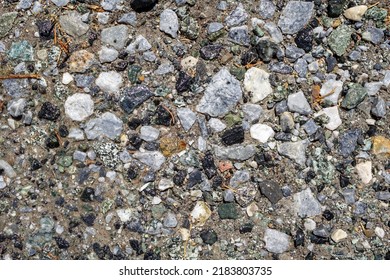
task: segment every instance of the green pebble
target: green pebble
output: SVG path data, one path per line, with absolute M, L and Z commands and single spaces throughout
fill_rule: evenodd
M 367 92 L 365 88 L 359 84 L 349 84 L 349 89 L 345 97 L 342 102 L 341 107 L 345 108 L 346 109 L 350 109 L 354 108 L 358 105 L 363 101 L 367 94 Z
M 219 205 L 218 209 L 218 213 L 221 219 L 237 219 L 238 217 L 238 212 L 235 204 L 233 203 L 223 203 Z

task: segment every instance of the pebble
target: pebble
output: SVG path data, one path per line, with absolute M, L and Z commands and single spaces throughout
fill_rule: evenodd
M 260 17 L 264 19 L 268 19 L 272 18 L 275 13 L 276 9 L 276 7 L 272 0 L 260 0 L 260 2 L 258 8 Z
M 359 105 L 365 98 L 367 94 L 367 92 L 365 88 L 359 84 L 355 83 L 351 83 L 350 85 L 349 83 L 349 89 L 341 104 L 342 107 L 346 109 L 352 109 Z
M 314 196 L 310 188 L 308 188 L 304 190 L 293 195 L 294 200 L 295 208 L 299 217 L 304 218 L 309 217 L 313 217 L 321 214 L 321 205 L 318 201 Z
M 238 218 L 238 213 L 237 208 L 235 203 L 220 203 L 218 207 L 218 214 L 221 220 L 222 219 L 232 219 L 234 220 Z
M 264 237 L 265 247 L 269 252 L 277 254 L 280 254 L 288 250 L 290 246 L 291 238 L 290 236 L 282 232 L 272 229 L 268 228 L 265 230 Z
M 344 16 L 348 19 L 354 21 L 361 21 L 364 15 L 368 8 L 366 5 L 358 5 L 345 10 L 344 12 Z
M 380 191 L 375 193 L 377 194 L 375 195 L 378 200 L 385 201 L 390 201 L 390 192 L 388 191 Z
M 244 141 L 244 130 L 242 126 L 237 126 L 227 130 L 223 133 L 221 137 L 221 141 L 223 144 L 228 146 L 241 143 Z
M 336 105 L 338 104 L 338 100 L 343 88 L 343 82 L 332 79 L 328 80 L 324 83 L 323 84 L 320 90 L 320 95 L 324 97 L 324 101 L 329 103 L 331 105 Z
M 207 114 L 214 117 L 220 117 L 226 115 L 238 102 L 242 97 L 242 93 L 239 81 L 229 73 L 228 69 L 222 68 L 218 73 L 214 75 L 210 83 L 206 89 L 204 94 L 196 108 L 197 111 L 201 113 Z
M 101 72 L 95 82 L 98 87 L 104 92 L 112 93 L 116 93 L 119 92 L 121 85 L 122 87 L 123 81 L 122 77 L 118 72 L 112 71 L 108 72 Z
M 173 181 L 169 179 L 163 178 L 159 181 L 158 188 L 160 191 L 164 191 L 168 189 L 173 187 L 174 185 Z
M 83 73 L 89 69 L 95 62 L 95 55 L 85 50 L 80 50 L 72 53 L 68 61 L 69 68 L 69 72 L 73 73 L 71 72 Z
M 291 113 L 287 112 L 283 112 L 280 116 L 280 125 L 283 132 L 287 132 L 287 133 L 291 132 L 294 128 L 295 122 L 294 124 L 294 119 Z
M 302 49 L 306 52 L 310 52 L 312 50 L 313 44 L 313 29 L 309 26 L 308 26 L 298 31 L 298 32 L 295 38 L 295 42 L 297 46 L 298 47 Z
M 84 152 L 76 150 L 73 154 L 73 159 L 78 161 L 83 162 L 86 160 L 87 154 Z
M 249 46 L 250 42 L 250 38 L 248 30 L 248 28 L 245 24 L 245 26 L 232 27 L 229 31 L 228 36 L 234 43 L 245 46 Z
M 178 118 L 180 119 L 180 122 L 183 127 L 185 131 L 189 131 L 195 122 L 197 118 L 195 113 L 191 110 L 188 108 L 178 108 L 177 111 Z
M 210 44 L 212 45 L 207 45 L 201 48 L 200 51 L 200 57 L 206 60 L 212 60 L 216 58 L 220 55 L 220 53 L 223 48 L 223 46 L 219 44 Z
M 0 38 L 1 38 L 5 37 L 12 28 L 15 20 L 16 20 L 18 13 L 16 12 L 9 12 L 7 13 L 2 13 L 0 16 Z
M 105 63 L 114 61 L 118 58 L 119 52 L 116 50 L 112 48 L 107 48 L 109 47 L 102 46 L 101 50 L 98 52 L 99 56 L 99 59 L 101 63 Z
M 200 234 L 201 240 L 202 238 L 203 243 L 210 245 L 212 245 L 216 242 L 218 241 L 218 237 L 214 230 L 210 229 L 212 230 L 202 230 Z
M 165 217 L 163 221 L 163 223 L 164 227 L 173 228 L 175 228 L 177 226 L 178 222 L 175 214 L 171 212 L 168 212 Z
M 275 204 L 280 200 L 283 198 L 283 194 L 279 184 L 277 182 L 269 180 L 264 180 L 258 184 L 261 192 L 264 196 L 266 196 L 269 201 L 273 204 Z
M 86 94 L 77 93 L 70 96 L 66 99 L 64 107 L 65 107 L 65 114 L 71 119 L 75 121 L 82 121 L 86 119 L 91 115 L 93 114 L 94 108 L 94 104 L 92 99 L 90 95 Z
M 52 121 L 56 121 L 60 116 L 60 112 L 59 108 L 55 105 L 49 102 L 44 102 L 39 112 L 38 111 L 38 116 L 40 119 L 44 119 Z
M 362 38 L 367 41 L 371 42 L 376 45 L 380 44 L 382 41 L 385 35 L 384 36 L 384 31 L 381 29 L 373 27 L 368 27 L 366 31 L 362 33 Z
M 306 218 L 304 221 L 304 227 L 306 231 L 313 231 L 316 227 L 317 226 L 315 221 L 309 218 Z
M 347 2 L 347 0 L 329 0 L 328 3 L 328 16 L 334 18 L 339 17 L 341 14 Z
M 107 11 L 112 11 L 120 9 L 122 9 L 122 6 L 120 5 L 122 1 L 123 0 L 102 0 L 101 3 L 102 8 Z
M 63 75 L 62 79 L 62 83 L 66 85 L 70 84 L 73 80 L 73 76 L 70 73 L 66 72 Z
M 173 10 L 169 9 L 165 9 L 160 15 L 160 30 L 165 33 L 169 35 L 173 38 L 177 38 L 177 33 L 179 29 L 179 23 L 178 18 L 176 14 Z
M 376 227 L 374 231 L 375 231 L 375 233 L 379 238 L 383 239 L 385 235 L 385 231 L 381 228 L 380 227 Z
M 18 98 L 20 99 L 14 99 L 10 101 L 9 102 L 7 105 L 7 110 L 10 115 L 15 118 L 17 118 L 23 115 L 24 112 L 27 105 L 27 103 L 26 99 L 22 98 Z
M 190 214 L 190 219 L 193 225 L 196 226 L 203 226 L 210 217 L 212 212 L 211 211 L 207 203 L 202 201 L 198 201 L 194 207 Z
M 137 86 L 135 86 L 130 88 L 126 88 L 122 91 L 120 101 L 120 107 L 128 114 L 132 113 L 134 109 L 135 109 L 141 105 L 147 100 L 153 96 L 153 94 L 149 89 L 148 87 L 141 85 Z
M 365 161 L 367 162 L 363 162 L 356 165 L 356 169 L 360 179 L 361 179 L 362 183 L 366 185 L 369 184 L 372 179 L 372 162 L 370 161 Z
M 325 124 L 325 127 L 328 129 L 333 131 L 334 130 L 338 128 L 342 123 L 342 121 L 340 117 L 339 112 L 338 106 L 335 106 L 331 107 L 323 108 L 321 111 L 314 115 L 314 117 L 320 116 L 320 115 L 324 114 L 329 118 L 329 122 Z
M 348 237 L 348 235 L 344 230 L 340 229 L 336 229 L 336 230 L 332 232 L 331 237 L 332 240 L 337 243 Z
M 277 44 L 281 43 L 283 40 L 283 35 L 276 24 L 272 22 L 267 22 L 263 27 L 268 33 L 271 37 L 272 41 Z
M 207 30 L 208 34 L 214 33 L 219 31 L 224 28 L 224 25 L 222 23 L 218 22 L 212 22 L 208 24 Z
M 225 24 L 229 27 L 241 25 L 246 21 L 249 16 L 246 12 L 242 4 L 243 3 L 239 3 L 237 7 L 225 18 Z
M 165 75 L 169 73 L 173 73 L 174 71 L 175 70 L 173 65 L 169 62 L 165 63 L 163 63 L 160 65 L 159 66 L 154 73 L 154 74 L 159 75 Z
M 365 83 L 364 87 L 366 90 L 368 95 L 371 96 L 375 96 L 378 92 L 382 86 L 384 84 L 381 82 L 372 82 L 370 83 Z
M 344 189 L 342 192 L 343 195 L 346 203 L 350 205 L 355 203 L 356 202 L 355 197 L 355 190 L 351 188 L 346 188 L 348 189 Z
M 140 152 L 136 151 L 132 156 L 136 159 L 137 159 L 144 164 L 150 167 L 154 171 L 159 171 L 162 166 L 165 162 L 165 157 L 160 152 L 156 151 L 149 152 L 151 151 Z
M 157 129 L 151 126 L 142 126 L 140 130 L 140 138 L 145 141 L 149 142 L 157 140 L 160 134 L 160 131 Z
M 279 154 L 287 157 L 293 160 L 300 165 L 304 165 L 306 160 L 306 150 L 309 144 L 309 141 L 305 140 L 300 140 L 302 141 L 292 142 L 287 142 L 281 143 L 277 145 L 277 149 Z
M 7 182 L 6 184 L 5 180 L 3 176 L 0 176 L 0 190 L 5 188 L 7 186 Z
M 51 0 L 51 2 L 53 2 L 56 6 L 61 7 L 66 6 L 69 2 L 71 0 Z
M 388 157 L 390 157 L 390 139 L 387 138 L 383 136 L 376 136 L 372 138 L 372 140 L 373 144 L 372 149 L 373 154 L 378 155 L 384 155 Z
M 298 59 L 294 65 L 294 69 L 297 73 L 299 77 L 304 78 L 305 78 L 307 74 L 308 64 L 305 59 Z
M 209 126 L 213 131 L 218 133 L 219 132 L 223 131 L 226 127 L 226 125 L 220 120 L 216 118 L 211 118 L 208 123 Z
M 288 96 L 287 103 L 288 109 L 292 112 L 296 112 L 303 115 L 309 115 L 312 111 L 310 105 L 307 100 L 302 91 L 300 91 L 295 93 Z
M 386 114 L 386 106 L 387 108 L 386 102 L 383 98 L 379 97 L 376 97 L 373 102 L 373 104 L 371 110 L 371 114 L 376 117 L 381 118 L 383 118 Z
M 71 128 L 69 132 L 68 138 L 73 139 L 75 139 L 77 141 L 81 141 L 85 139 L 84 134 L 82 130 L 78 128 Z
M 284 34 L 295 34 L 305 26 L 306 26 L 313 15 L 314 9 L 314 3 L 312 2 L 293 1 L 289 1 L 283 10 L 278 22 L 278 25 Z
M 131 43 L 129 45 L 126 49 L 126 53 L 127 52 L 131 55 L 141 52 L 144 52 L 149 50 L 153 47 L 151 45 L 145 37 L 141 35 L 138 35 L 135 40 Z
M 130 3 L 131 8 L 138 13 L 148 12 L 154 8 L 158 1 L 159 0 L 132 0 Z
M 129 208 L 125 208 L 127 209 L 120 209 L 116 210 L 116 212 L 120 220 L 124 223 L 130 221 L 131 217 L 134 216 L 133 210 Z
M 18 42 L 13 42 L 10 49 L 8 53 L 8 57 L 14 60 L 27 62 L 34 61 L 34 52 L 33 48 L 28 41 L 23 40 Z
M 346 25 L 340 25 L 337 29 L 333 30 L 329 37 L 328 38 L 328 44 L 331 49 L 336 55 L 340 56 L 344 55 L 350 43 L 351 39 L 352 31 L 350 27 Z
M 285 54 L 287 58 L 291 59 L 291 61 L 295 61 L 299 58 L 303 56 L 305 53 L 306 52 L 302 49 L 292 45 L 288 45 L 286 48 Z
M 105 136 L 111 139 L 115 139 L 117 137 L 121 134 L 122 130 L 123 123 L 117 116 L 110 112 L 106 112 L 99 117 L 89 121 L 85 124 L 84 131 L 88 139 L 91 140 L 95 139 L 101 136 Z
M 182 70 L 187 71 L 195 68 L 198 62 L 198 58 L 196 58 L 192 56 L 188 56 L 188 57 L 182 59 L 180 63 Z
M 122 15 L 122 16 L 118 21 L 118 23 L 122 23 L 132 25 L 130 26 L 136 27 L 137 23 L 137 14 L 134 12 L 130 12 Z
M 236 146 L 226 147 L 215 146 L 214 150 L 216 157 L 220 159 L 239 160 L 241 161 L 246 160 L 250 158 L 255 155 L 256 151 L 256 147 L 253 145 L 247 145 L 245 146 L 240 145 Z
M 32 0 L 20 0 L 16 7 L 16 10 L 26 10 L 30 8 L 32 4 Z
M 252 67 L 245 73 L 244 84 L 244 91 L 252 96 L 251 101 L 252 103 L 256 103 L 264 99 L 271 94 L 273 90 L 269 81 L 269 74 L 265 71 L 256 67 Z
M 255 122 L 259 120 L 262 114 L 264 113 L 262 108 L 260 105 L 248 103 L 246 103 L 242 105 L 242 110 L 244 114 L 244 119 L 250 123 L 250 124 Z
M 2 159 L 0 159 L 0 170 L 3 170 L 4 173 L 7 177 L 12 178 L 16 177 L 17 174 L 16 173 L 13 168 L 9 163 Z
M 101 40 L 102 44 L 108 44 L 108 45 L 113 47 L 118 50 L 120 50 L 124 48 L 128 37 L 129 28 L 125 25 L 118 25 L 112 27 L 106 28 L 101 31 Z
M 339 138 L 339 152 L 343 157 L 347 157 L 352 154 L 356 147 L 358 139 L 361 135 L 361 131 L 358 129 L 350 129 L 343 133 Z
M 77 12 L 73 11 L 70 11 L 59 17 L 59 23 L 62 29 L 63 30 L 68 34 L 73 37 L 77 38 L 87 33 L 89 29 L 89 25 L 88 24 L 83 22 L 82 19 L 82 15 Z
M 250 127 L 250 134 L 252 138 L 257 140 L 261 143 L 267 143 L 269 139 L 275 135 L 275 133 L 273 129 L 269 126 L 264 124 L 256 124 Z

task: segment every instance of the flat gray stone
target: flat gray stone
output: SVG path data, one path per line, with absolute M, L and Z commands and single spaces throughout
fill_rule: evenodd
M 118 21 L 118 23 L 122 23 L 132 25 L 130 26 L 136 27 L 137 23 L 137 16 L 136 12 L 128 12 L 130 13 L 123 14 L 121 18 Z
M 178 118 L 180 119 L 180 122 L 183 127 L 185 131 L 189 131 L 195 122 L 197 118 L 195 113 L 191 110 L 188 108 L 178 108 L 177 111 Z
M 128 38 L 128 27 L 125 25 L 118 25 L 116 26 L 115 26 L 103 29 L 101 33 L 101 41 L 103 44 L 107 44 L 113 47 L 118 50 L 120 50 L 124 48 L 127 40 Z
M 98 118 L 93 119 L 87 122 L 84 128 L 85 133 L 88 139 L 91 140 L 95 139 L 101 136 L 104 136 L 109 138 L 114 139 L 120 135 L 122 131 L 123 122 L 117 117 L 113 114 L 109 112 L 106 112 Z
M 129 54 L 134 54 L 147 51 L 151 49 L 152 47 L 151 45 L 145 37 L 141 35 L 138 35 L 134 41 L 135 42 L 130 43 L 126 50 Z
M 64 104 L 65 110 L 65 114 L 71 119 L 75 121 L 82 121 L 89 117 L 93 113 L 94 109 L 94 104 L 92 99 L 90 95 L 86 94 L 77 93 L 73 95 L 68 97 Z
M 62 29 L 63 30 L 68 34 L 76 38 L 81 36 L 85 34 L 89 29 L 89 25 L 83 22 L 82 19 L 82 15 L 74 11 L 71 11 L 59 17 L 59 22 Z
M 300 30 L 306 25 L 307 25 L 313 14 L 314 10 L 314 2 L 293 1 L 289 1 L 283 10 L 279 20 L 278 25 L 281 29 L 284 34 L 295 34 Z
M 176 14 L 173 10 L 169 9 L 165 9 L 160 15 L 160 30 L 165 33 L 169 35 L 173 38 L 177 38 L 177 33 L 179 29 L 179 23 L 178 18 Z
M 233 76 L 230 73 L 226 68 L 222 68 L 218 73 L 214 75 L 210 83 L 206 89 L 204 95 L 196 108 L 197 111 L 215 117 L 220 117 L 226 115 L 238 102 L 242 97 L 242 92 L 239 81 Z
M 287 103 L 288 109 L 292 112 L 296 112 L 303 115 L 309 115 L 312 111 L 310 105 L 307 100 L 302 91 L 299 91 L 299 92 L 292 94 L 291 93 L 288 97 Z
M 239 145 L 237 146 L 224 147 L 218 146 L 214 147 L 214 151 L 217 158 L 222 159 L 237 160 L 241 161 L 246 160 L 250 158 L 255 155 L 256 151 L 257 151 L 255 145 L 249 145 L 243 146 Z
M 277 149 L 279 154 L 287 157 L 293 160 L 300 165 L 305 165 L 306 159 L 306 150 L 309 144 L 309 140 L 300 140 L 302 141 L 292 142 L 286 142 L 280 143 L 277 145 Z
M 239 3 L 237 7 L 227 16 L 225 20 L 225 24 L 229 27 L 240 25 L 244 23 L 247 20 L 248 16 L 242 4 L 243 3 Z
M 309 217 L 313 217 L 321 214 L 321 205 L 318 201 L 314 196 L 309 187 L 306 189 L 293 195 L 294 201 L 295 209 L 299 217 L 304 218 Z
M 269 252 L 279 254 L 284 252 L 288 250 L 290 246 L 290 242 L 291 240 L 290 236 L 282 232 L 273 229 L 267 228 L 264 235 L 265 247 Z
M 160 152 L 156 151 L 152 151 L 141 152 L 137 151 L 137 152 L 133 154 L 133 158 L 140 160 L 139 161 L 153 169 L 153 171 L 158 171 L 161 167 L 165 161 L 165 158 Z
M 140 130 L 140 138 L 143 140 L 148 142 L 157 140 L 160 134 L 160 131 L 157 129 L 151 126 L 142 126 Z
M 269 19 L 273 17 L 276 10 L 276 7 L 272 0 L 260 0 L 259 6 L 258 8 L 260 17 L 264 19 Z
M 10 101 L 9 102 L 7 105 L 7 110 L 10 115 L 15 118 L 17 118 L 23 115 L 24 112 L 27 105 L 27 103 L 26 99 L 22 98 L 18 98 L 20 99 L 14 99 Z

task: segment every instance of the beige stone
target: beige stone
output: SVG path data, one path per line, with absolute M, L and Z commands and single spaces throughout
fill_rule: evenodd
M 360 178 L 364 184 L 368 184 L 372 179 L 372 162 L 370 161 L 365 161 L 367 162 L 363 162 L 356 165 L 356 169 L 358 174 Z
M 191 221 L 191 223 L 195 226 L 203 226 L 207 220 L 208 220 L 211 215 L 211 211 L 209 207 L 206 203 L 202 201 L 198 201 L 191 213 L 190 215 Z
M 346 10 L 345 9 L 344 16 L 348 19 L 349 19 L 353 21 L 361 21 L 362 18 L 365 12 L 367 11 L 368 7 L 365 5 L 361 5 L 353 7 L 352 7 Z
M 331 239 L 335 242 L 337 243 L 341 241 L 346 238 L 347 238 L 348 235 L 344 230 L 340 229 L 336 229 L 331 235 Z

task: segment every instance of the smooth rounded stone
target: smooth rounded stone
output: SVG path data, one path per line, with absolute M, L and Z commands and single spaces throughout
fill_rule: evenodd
M 14 22 L 17 17 L 18 13 L 16 12 L 11 12 L 7 13 L 2 13 L 0 16 L 0 38 L 2 38 L 7 35 L 10 30 L 12 29 Z
M 102 44 L 108 44 L 108 45 L 113 47 L 118 50 L 120 50 L 124 48 L 127 40 L 128 38 L 128 32 L 129 30 L 127 26 L 123 25 L 119 25 L 115 26 L 103 29 L 101 33 L 101 40 Z
M 262 143 L 266 143 L 269 139 L 275 135 L 275 133 L 273 129 L 270 126 L 262 124 L 256 124 L 250 127 L 250 134 L 252 138 L 257 140 Z
M 196 58 L 192 56 L 189 56 L 181 60 L 180 64 L 184 72 L 185 71 L 195 68 L 198 62 L 198 58 Z
M 62 77 L 62 78 L 61 82 L 66 85 L 70 84 L 73 80 L 73 76 L 70 73 L 66 72 L 65 72 Z
M 95 55 L 85 50 L 80 50 L 72 53 L 68 61 L 69 70 L 70 72 L 83 73 L 91 67 L 95 62 Z
M 383 98 L 379 97 L 377 97 L 376 99 L 375 97 L 373 104 L 372 103 L 371 114 L 374 115 L 376 117 L 381 118 L 385 116 L 386 114 L 386 106 L 387 108 L 386 102 Z
M 4 173 L 7 177 L 12 178 L 16 177 L 17 174 L 16 173 L 13 168 L 9 163 L 4 160 L 0 159 L 0 170 L 3 170 Z
M 176 14 L 173 10 L 169 9 L 165 9 L 160 15 L 160 22 L 159 27 L 161 31 L 169 35 L 173 38 L 177 38 L 177 33 L 179 29 L 179 23 L 178 18 Z
M 151 126 L 142 126 L 140 130 L 140 138 L 143 140 L 148 142 L 157 140 L 160 134 L 160 131 L 157 129 Z
M 361 21 L 364 15 L 368 8 L 366 5 L 358 5 L 345 10 L 344 12 L 344 16 L 348 19 L 354 21 Z
M 173 181 L 169 179 L 163 178 L 159 181 L 158 188 L 160 191 L 164 191 L 168 189 L 173 187 L 174 185 Z
M 109 47 L 102 46 L 101 50 L 98 53 L 100 62 L 102 63 L 111 62 L 117 59 L 119 54 L 120 53 L 116 50 L 112 48 L 107 48 Z
M 314 10 L 314 3 L 312 2 L 293 1 L 289 1 L 283 10 L 279 20 L 278 25 L 284 34 L 295 34 L 305 26 L 307 25 L 313 14 Z
M 272 41 L 277 44 L 281 43 L 283 40 L 283 35 L 276 24 L 272 22 L 267 22 L 263 27 L 268 33 L 271 37 Z
M 308 64 L 308 70 L 312 73 L 317 73 L 317 72 L 319 69 L 319 65 L 317 61 L 313 61 L 312 63 Z
M 122 15 L 122 16 L 118 21 L 118 23 L 122 23 L 132 25 L 130 26 L 136 27 L 137 23 L 137 14 L 134 12 L 130 12 Z
M 91 120 L 86 123 L 84 129 L 86 135 L 89 140 L 93 140 L 101 136 L 105 136 L 111 139 L 114 139 L 120 135 L 122 131 L 123 122 L 117 117 L 113 113 L 107 112 L 99 117 Z
M 145 37 L 141 35 L 138 35 L 134 41 L 135 42 L 130 43 L 128 47 L 126 49 L 127 52 L 132 55 L 140 52 L 144 52 L 149 50 L 153 47 L 151 45 Z
M 304 115 L 309 115 L 312 111 L 310 105 L 307 100 L 302 91 L 299 91 L 299 92 L 292 94 L 291 93 L 288 97 L 287 104 L 289 111 L 298 113 Z
M 239 81 L 233 76 L 230 73 L 226 68 L 222 68 L 218 73 L 214 75 L 211 81 L 206 89 L 204 94 L 202 98 L 196 108 L 197 111 L 201 113 L 207 114 L 214 117 L 221 117 L 227 114 L 238 102 L 242 97 L 242 92 Z
M 357 164 L 355 167 L 358 175 L 362 183 L 366 185 L 369 184 L 372 179 L 372 163 L 371 161 L 367 161 Z
M 341 108 L 342 107 L 349 110 L 354 108 L 360 104 L 365 98 L 367 94 L 367 92 L 365 88 L 359 84 L 355 83 L 351 83 L 350 85 L 349 83 L 349 89 L 341 104 Z
M 272 229 L 268 228 L 265 230 L 264 237 L 265 247 L 269 252 L 277 254 L 280 254 L 288 250 L 290 246 L 291 238 L 290 236 L 282 232 Z
M 244 84 L 244 90 L 252 96 L 251 100 L 252 104 L 261 101 L 273 92 L 271 85 L 269 81 L 269 74 L 265 71 L 256 67 L 252 67 L 245 73 Z
M 104 92 L 113 93 L 119 92 L 121 85 L 122 87 L 123 81 L 122 77 L 118 72 L 112 71 L 108 72 L 101 72 L 95 82 L 98 87 Z
M 212 212 L 211 211 L 207 203 L 202 201 L 198 201 L 194 207 L 190 214 L 190 218 L 191 222 L 194 226 L 203 226 L 210 217 Z
M 131 8 L 137 12 L 138 13 L 147 12 L 153 9 L 157 3 L 159 1 L 157 0 L 131 0 L 130 4 Z
M 384 36 L 384 31 L 381 29 L 373 27 L 368 27 L 366 31 L 362 33 L 362 38 L 365 40 L 377 45 L 378 44 L 383 40 Z
M 50 1 L 56 5 L 56 6 L 61 7 L 65 6 L 71 1 L 69 0 L 52 0 Z
M 157 171 L 161 168 L 165 161 L 165 157 L 160 152 L 156 151 L 148 151 L 142 152 L 136 151 L 132 156 L 144 164 L 150 167 L 153 171 Z
M 308 188 L 304 190 L 293 195 L 295 211 L 296 211 L 299 217 L 304 218 L 309 217 L 313 217 L 321 214 L 321 205 L 318 201 L 314 196 L 310 188 Z
M 250 38 L 248 28 L 247 26 L 237 26 L 239 27 L 234 27 L 230 28 L 228 35 L 229 39 L 235 43 L 245 46 L 249 46 L 250 42 Z
M 332 105 L 337 105 L 340 94 L 342 92 L 343 86 L 343 82 L 332 79 L 325 81 L 320 90 L 320 95 L 324 97 L 324 101 Z
M 242 24 L 247 20 L 249 16 L 247 12 L 245 10 L 242 4 L 243 3 L 239 3 L 237 7 L 225 18 L 225 23 L 228 27 L 237 26 Z
M 243 161 L 248 159 L 255 155 L 256 151 L 257 151 L 255 146 L 254 145 L 250 145 L 242 146 L 244 145 L 240 145 L 236 146 L 224 147 L 216 146 L 214 147 L 214 151 L 217 158 L 222 159 L 236 160 Z
M 302 141 L 292 142 L 288 142 L 278 143 L 277 148 L 279 154 L 287 157 L 293 160 L 300 165 L 304 165 L 306 161 L 306 150 L 310 143 L 308 140 L 300 140 Z
M 223 198 L 224 202 L 234 202 L 235 200 L 235 196 L 233 191 L 231 190 L 224 190 L 222 196 L 223 194 Z
M 65 15 L 61 15 L 59 18 L 59 23 L 63 31 L 64 31 L 71 36 L 77 38 L 85 34 L 86 34 L 89 29 L 89 25 L 83 22 L 82 19 L 82 15 L 74 11 L 69 12 L 65 13 Z
M 165 217 L 163 221 L 163 223 L 164 227 L 173 228 L 175 228 L 177 226 L 178 222 L 175 214 L 171 212 L 168 212 Z
M 263 110 L 261 106 L 257 104 L 245 103 L 247 104 L 242 105 L 242 110 L 244 114 L 244 119 L 248 121 L 249 123 L 253 123 L 259 120 L 261 115 L 263 114 Z
M 215 132 L 217 133 L 223 131 L 226 127 L 226 125 L 220 120 L 216 118 L 211 118 L 208 123 L 209 127 Z
M 80 141 L 85 139 L 84 134 L 82 130 L 78 128 L 71 128 L 69 131 L 69 133 L 68 138 L 76 140 L 76 141 Z
M 77 93 L 68 97 L 64 104 L 65 110 L 65 114 L 71 119 L 75 121 L 82 121 L 89 117 L 89 116 L 93 114 L 94 108 L 94 104 L 92 99 L 90 95 L 87 94 Z
M 308 64 L 305 59 L 301 59 L 301 58 L 297 60 L 294 65 L 294 69 L 297 73 L 299 77 L 304 78 L 306 77 L 308 68 Z
M 22 116 L 26 108 L 27 104 L 27 103 L 26 99 L 22 98 L 18 98 L 20 99 L 14 99 L 8 102 L 7 106 L 7 110 L 10 115 L 15 118 Z
M 326 128 L 330 130 L 334 130 L 338 128 L 342 123 L 342 121 L 339 114 L 338 106 L 335 106 L 331 107 L 323 108 L 321 111 L 314 115 L 315 118 L 323 114 L 324 114 L 329 118 L 329 122 L 326 124 L 325 125 Z
M 378 92 L 384 83 L 382 82 L 372 82 L 368 83 L 365 83 L 364 87 L 366 90 L 368 95 L 371 96 L 375 96 Z M 390 71 L 389 72 L 390 74 Z
M 294 128 L 295 122 L 294 124 L 294 119 L 291 113 L 287 112 L 283 112 L 280 116 L 280 125 L 283 132 L 291 132 Z
M 276 10 L 276 7 L 272 0 L 260 0 L 260 2 L 258 8 L 260 17 L 264 19 L 268 19 L 272 18 Z
M 331 49 L 336 55 L 340 56 L 344 55 L 351 41 L 352 30 L 349 26 L 345 25 L 340 25 L 337 29 L 333 30 L 331 34 L 329 35 L 328 40 L 328 44 Z
M 180 122 L 185 131 L 189 131 L 195 122 L 197 118 L 195 113 L 191 110 L 188 108 L 178 108 L 177 111 L 177 115 L 180 120 Z
M 348 235 L 344 230 L 340 229 L 337 229 L 333 231 L 331 235 L 331 239 L 336 243 L 337 243 L 348 237 Z
M 293 62 L 304 55 L 305 55 L 305 51 L 304 50 L 293 45 L 288 45 L 286 48 L 285 54 L 287 58 L 291 59 Z

